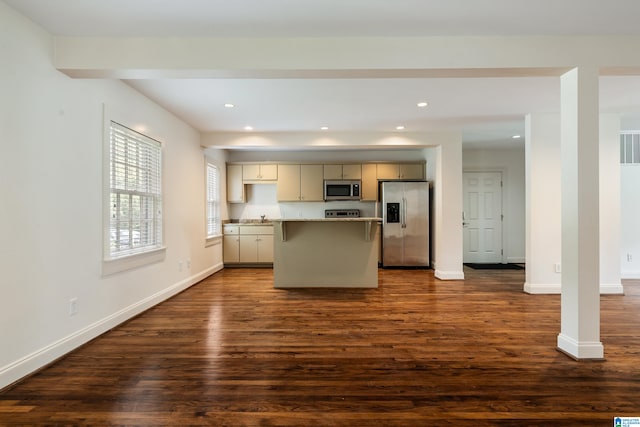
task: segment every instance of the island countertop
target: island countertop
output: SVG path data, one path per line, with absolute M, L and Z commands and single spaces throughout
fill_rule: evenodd
M 275 222 L 381 222 L 383 218 L 373 217 L 360 217 L 350 218 L 344 217 L 346 218 L 290 218 L 270 219 L 270 221 Z

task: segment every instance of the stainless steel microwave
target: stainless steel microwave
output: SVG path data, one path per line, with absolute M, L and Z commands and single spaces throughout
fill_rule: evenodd
M 361 200 L 361 180 L 324 180 L 324 201 L 345 200 Z

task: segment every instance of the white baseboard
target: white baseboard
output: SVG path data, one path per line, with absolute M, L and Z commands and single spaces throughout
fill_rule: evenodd
M 601 296 L 603 294 L 624 295 L 624 289 L 622 284 L 620 283 L 616 283 L 618 284 L 600 284 L 600 292 Z
M 595 359 L 600 360 L 604 358 L 604 348 L 602 342 L 590 342 L 584 341 L 580 342 L 564 334 L 560 333 L 557 338 L 557 345 L 559 350 L 573 358 L 578 359 Z
M 621 274 L 621 278 L 624 279 L 640 279 L 640 271 L 622 271 Z
M 439 279 L 442 280 L 464 280 L 464 272 L 462 271 L 449 271 L 435 270 L 434 276 Z
M 68 353 L 124 322 L 179 293 L 223 268 L 224 264 L 220 263 L 185 279 L 121 310 L 56 341 L 26 356 L 0 368 L 0 390 L 53 362 Z
M 525 262 L 525 258 L 523 257 L 507 257 L 506 260 L 507 263 L 520 264 L 524 264 Z
M 523 291 L 526 293 L 533 294 L 561 294 L 561 284 L 531 284 L 525 282 Z
M 561 294 L 561 284 L 535 284 L 525 283 L 523 289 L 525 293 L 534 294 Z M 600 295 L 610 294 L 619 295 L 624 294 L 624 290 L 622 284 L 600 284 Z

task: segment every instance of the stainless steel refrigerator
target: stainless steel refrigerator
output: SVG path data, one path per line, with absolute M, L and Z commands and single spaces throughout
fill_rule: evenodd
M 381 204 L 383 222 L 382 227 L 382 267 L 429 267 L 430 263 L 429 252 L 429 182 L 406 182 L 392 181 L 381 183 Z

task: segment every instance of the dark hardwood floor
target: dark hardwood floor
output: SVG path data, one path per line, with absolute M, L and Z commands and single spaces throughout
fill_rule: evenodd
M 601 337 L 605 347 L 605 362 L 576 362 L 554 349 L 560 326 L 559 296 L 547 295 L 532 296 L 523 293 L 524 271 L 465 270 L 467 281 L 436 281 L 431 270 L 380 270 L 380 288 L 365 290 L 326 289 L 273 290 L 271 269 L 226 269 L 71 353 L 63 359 L 0 394 L 0 425 L 251 425 L 480 426 L 612 426 L 614 416 L 640 416 L 640 282 L 625 282 L 626 296 L 602 296 Z

